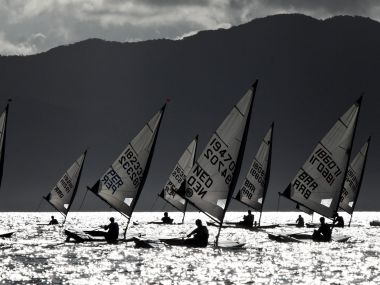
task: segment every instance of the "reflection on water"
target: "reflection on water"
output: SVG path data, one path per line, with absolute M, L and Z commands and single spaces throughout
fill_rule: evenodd
M 166 284 L 192 284 L 196 283 L 239 284 L 380 284 L 380 227 L 369 227 L 369 220 L 380 219 L 380 212 L 359 212 L 354 214 L 354 219 L 351 228 L 334 229 L 334 234 L 343 234 L 352 236 L 347 243 L 277 243 L 268 239 L 266 232 L 252 232 L 240 229 L 222 229 L 221 240 L 237 240 L 247 242 L 244 250 L 223 250 L 210 247 L 202 249 L 191 249 L 161 245 L 153 249 L 135 249 L 132 243 L 120 243 L 116 245 L 110 245 L 103 243 L 86 243 L 82 244 L 64 243 L 63 227 L 38 225 L 49 221 L 52 213 L 0 213 L 1 231 L 11 229 L 17 231 L 11 239 L 0 239 L 1 266 L 0 271 L 0 284 Z M 130 228 L 129 235 L 143 234 L 149 237 L 184 237 L 194 226 L 195 219 L 202 218 L 204 222 L 209 219 L 198 213 L 188 213 L 184 225 L 165 226 L 146 224 L 146 222 L 160 219 L 163 213 L 136 213 L 132 219 L 140 224 Z M 125 226 L 126 219 L 115 213 L 69 213 L 66 228 L 97 228 L 108 223 L 109 216 L 114 216 L 121 227 Z M 262 223 L 285 223 L 294 222 L 299 213 L 264 213 Z M 303 232 L 311 232 L 312 229 L 298 229 L 286 227 L 267 230 L 276 233 Z M 225 220 L 236 221 L 246 213 L 228 213 Z M 210 240 L 214 239 L 217 229 L 209 226 Z M 181 220 L 181 213 L 169 213 L 177 221 Z

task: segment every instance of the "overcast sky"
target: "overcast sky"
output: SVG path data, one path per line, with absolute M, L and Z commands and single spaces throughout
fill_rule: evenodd
M 0 54 L 34 54 L 63 44 L 67 44 L 90 38 L 98 38 L 120 42 L 162 38 L 178 39 L 200 30 L 225 28 L 247 22 L 255 18 L 281 13 L 302 13 L 318 18 L 325 18 L 342 14 L 366 16 L 379 21 L 380 17 L 380 1 L 376 0 L 195 0 L 189 1 L 179 0 L 37 0 L 0 0 Z

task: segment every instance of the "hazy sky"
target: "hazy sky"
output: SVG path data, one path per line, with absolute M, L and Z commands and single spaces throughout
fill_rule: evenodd
M 90 38 L 98 38 L 115 41 L 137 41 L 149 39 L 166 38 L 176 39 L 193 33 L 199 30 L 225 28 L 246 22 L 258 17 L 281 13 L 302 13 L 318 18 L 324 18 L 344 14 L 366 16 L 376 20 L 380 20 L 380 1 L 376 0 L 232 0 L 194 0 L 190 1 L 178 0 L 62 0 L 0 0 L 0 54 L 34 54 L 63 44 L 67 44 Z

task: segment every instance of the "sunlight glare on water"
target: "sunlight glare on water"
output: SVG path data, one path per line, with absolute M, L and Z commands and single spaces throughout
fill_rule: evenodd
M 310 241 L 299 243 L 280 243 L 269 240 L 267 233 L 292 233 L 305 232 L 312 233 L 313 229 L 284 227 L 255 232 L 242 229 L 222 229 L 220 240 L 236 240 L 247 243 L 245 248 L 237 250 L 216 249 L 211 246 L 203 249 L 166 246 L 160 243 L 154 249 L 136 249 L 133 243 L 121 243 L 114 245 L 103 243 L 65 243 L 64 228 L 60 226 L 36 225 L 47 223 L 52 215 L 59 216 L 55 213 L 0 213 L 1 233 L 12 229 L 16 233 L 10 238 L 0 240 L 1 264 L 0 275 L 1 279 L 0 284 L 177 284 L 342 284 L 380 284 L 380 247 L 379 243 L 380 227 L 369 227 L 369 220 L 380 220 L 380 212 L 356 212 L 351 228 L 334 229 L 333 235 L 348 235 L 352 237 L 346 243 L 314 243 Z M 195 219 L 200 218 L 205 222 L 210 220 L 200 213 L 187 213 L 185 224 L 168 226 L 147 224 L 148 221 L 157 221 L 162 217 L 162 213 L 135 213 L 132 221 L 138 221 L 140 225 L 131 225 L 128 236 L 140 234 L 147 238 L 166 237 L 183 237 L 193 229 Z M 65 228 L 99 229 L 108 222 L 108 218 L 114 216 L 121 228 L 120 237 L 127 221 L 120 215 L 113 212 L 91 213 L 69 213 Z M 265 212 L 261 224 L 278 223 L 282 224 L 294 222 L 299 212 L 287 212 L 283 213 Z M 226 215 L 226 221 L 238 221 L 245 213 L 233 212 Z M 210 242 L 215 239 L 217 228 L 209 226 Z M 181 221 L 181 213 L 169 213 L 177 222 Z M 347 221 L 349 216 L 344 216 Z

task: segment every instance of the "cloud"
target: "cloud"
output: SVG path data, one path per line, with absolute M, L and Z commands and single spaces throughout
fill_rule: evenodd
M 345 14 L 366 16 L 380 20 L 380 3 L 376 0 L 244 0 L 196 0 L 192 1 L 180 0 L 28 0 L 0 0 L 0 32 L 2 33 L 0 54 L 27 54 L 45 51 L 53 47 L 90 38 L 99 38 L 115 41 L 130 41 L 163 38 L 179 39 L 202 30 L 219 28 L 242 24 L 255 18 L 280 13 L 303 13 L 318 18 L 325 18 L 340 14 Z
M 36 45 L 34 45 L 32 41 L 28 41 L 20 43 L 14 43 L 10 41 L 5 37 L 4 33 L 0 32 L 0 54 L 5 55 L 29 55 L 38 52 Z

